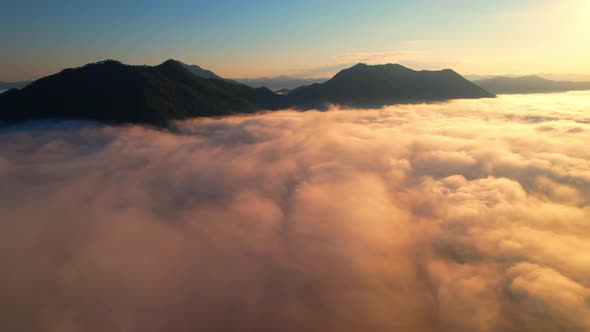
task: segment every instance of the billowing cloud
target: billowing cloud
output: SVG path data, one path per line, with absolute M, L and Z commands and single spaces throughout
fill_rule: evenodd
M 590 116 L 588 92 L 556 95 L 508 96 L 492 100 L 456 101 L 442 104 L 394 106 L 376 110 L 285 111 L 178 123 L 174 130 L 164 131 L 135 126 L 106 126 L 89 123 L 49 123 L 4 127 L 0 132 L 0 330 L 15 331 L 555 331 L 588 331 L 590 327 L 590 188 Z

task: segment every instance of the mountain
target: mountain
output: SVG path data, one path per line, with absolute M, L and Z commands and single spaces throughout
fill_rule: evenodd
M 525 75 L 512 75 L 508 74 L 504 75 L 478 75 L 474 74 L 468 75 L 464 75 L 464 77 L 471 81 L 475 81 L 493 78 L 500 77 L 517 78 L 525 76 L 537 76 L 544 79 L 549 80 L 558 81 L 581 82 L 590 82 L 590 75 L 586 74 L 558 74 L 542 73 L 537 74 Z
M 199 77 L 208 79 L 212 79 L 225 80 L 222 77 L 209 70 L 205 69 L 202 68 L 197 65 L 190 65 L 179 62 L 180 63 L 192 73 Z
M 457 73 L 449 69 L 438 71 L 416 71 L 397 64 L 375 65 L 358 64 L 350 68 L 342 70 L 331 79 L 322 84 L 315 84 L 298 88 L 292 91 L 287 95 L 291 104 L 301 107 L 317 107 L 317 105 L 332 103 L 357 107 L 377 107 L 390 104 L 438 101 L 463 98 L 480 98 L 493 97 L 495 96 L 467 80 Z
M 243 79 L 235 79 L 235 81 L 245 84 L 252 87 L 266 87 L 274 91 L 279 90 L 286 89 L 291 90 L 302 86 L 309 85 L 317 83 L 322 83 L 328 80 L 327 78 L 319 78 L 315 79 L 305 78 L 298 78 L 286 76 L 276 76 L 278 77 L 265 78 Z
M 535 75 L 545 79 L 557 81 L 583 82 L 590 82 L 590 75 L 586 74 L 576 74 L 570 73 L 572 74 L 539 74 Z
M 579 90 L 590 90 L 590 82 L 553 81 L 536 76 L 510 77 L 505 77 L 502 76 L 485 79 L 475 80 L 474 83 L 483 88 L 491 92 L 498 94 L 515 94 L 540 93 L 561 92 Z
M 277 94 L 265 87 L 255 88 L 221 79 L 198 77 L 185 65 L 172 59 L 156 66 L 136 66 L 126 65 L 114 60 L 107 60 L 78 68 L 66 69 L 56 74 L 35 81 L 22 89 L 13 89 L 0 94 L 0 122 L 12 122 L 50 118 L 85 119 L 119 123 L 138 123 L 165 127 L 170 121 L 205 116 L 216 116 L 293 107 L 301 109 L 321 108 L 330 104 L 366 108 L 398 103 L 441 101 L 458 98 L 495 97 L 451 70 L 433 71 L 416 71 L 394 64 L 371 66 L 360 64 L 340 72 L 328 81 L 301 87 L 284 94 Z
M 467 75 L 463 75 L 465 78 L 473 82 L 475 81 L 492 78 L 499 76 L 500 75 L 481 75 L 473 74 L 469 74 Z M 500 76 L 509 77 L 520 77 L 517 75 L 502 75 Z
M 213 79 L 222 80 L 236 84 L 243 84 L 234 80 L 225 78 L 222 77 L 209 70 L 201 68 L 200 66 L 196 65 L 190 65 L 180 62 L 181 64 L 187 68 L 190 72 L 199 77 L 207 79 Z
M 6 90 L 13 89 L 15 88 L 20 89 L 26 86 L 32 82 L 33 81 L 20 81 L 16 82 L 0 82 L 0 90 Z
M 136 66 L 126 65 L 114 60 L 107 60 L 77 68 L 64 70 L 59 73 L 37 80 L 21 90 L 13 89 L 0 94 L 0 121 L 10 122 L 46 118 L 89 119 L 110 122 L 138 123 L 163 126 L 171 120 L 202 116 L 214 116 L 238 113 L 250 113 L 262 108 L 276 108 L 280 106 L 277 95 L 265 88 L 254 89 L 243 85 L 216 79 L 206 79 L 196 76 L 181 63 L 173 60 L 169 60 L 157 66 Z

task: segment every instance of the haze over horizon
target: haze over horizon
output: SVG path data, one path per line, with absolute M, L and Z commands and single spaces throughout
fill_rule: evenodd
M 325 1 L 320 4 L 310 0 L 270 3 L 263 1 L 219 1 L 214 4 L 202 1 L 191 2 L 181 1 L 163 3 L 152 1 L 141 3 L 108 0 L 94 3 L 63 1 L 50 2 L 22 1 L 5 6 L 0 13 L 0 81 L 17 81 L 35 79 L 71 67 L 76 67 L 103 59 L 116 59 L 129 64 L 156 64 L 170 58 L 207 68 L 224 77 L 235 78 L 269 77 L 283 75 L 302 77 L 328 77 L 338 71 L 355 63 L 398 63 L 416 69 L 434 69 L 451 68 L 463 74 L 496 75 L 510 74 L 521 75 L 537 73 L 568 74 L 590 74 L 590 24 L 587 19 L 590 14 L 590 2 L 584 0 L 462 1 L 372 1 L 369 6 L 357 1 Z

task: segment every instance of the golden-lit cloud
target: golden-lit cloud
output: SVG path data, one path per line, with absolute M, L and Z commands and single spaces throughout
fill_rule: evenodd
M 28 124 L 0 129 L 0 295 L 0 329 L 28 331 L 197 331 L 587 331 L 590 327 L 590 154 L 586 146 L 590 137 L 589 92 L 555 95 L 503 96 L 499 98 L 419 105 L 400 105 L 377 110 L 281 111 L 255 115 L 185 121 L 169 132 L 134 126 L 105 126 L 89 123 Z

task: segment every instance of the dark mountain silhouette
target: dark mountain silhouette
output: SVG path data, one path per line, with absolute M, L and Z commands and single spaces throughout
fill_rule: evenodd
M 475 80 L 474 83 L 483 88 L 491 92 L 498 94 L 516 94 L 539 93 L 561 92 L 579 90 L 590 90 L 590 82 L 555 81 L 542 78 L 538 76 L 508 77 L 500 76 L 486 79 Z
M 285 76 L 276 76 L 278 77 L 265 78 L 243 79 L 235 79 L 235 81 L 245 84 L 252 87 L 266 87 L 274 91 L 279 90 L 286 89 L 291 90 L 302 86 L 309 85 L 317 83 L 322 83 L 328 80 L 327 78 L 320 78 L 314 79 L 304 78 L 300 78 Z
M 242 85 L 215 79 L 204 79 L 193 74 L 180 62 L 169 60 L 157 66 L 135 66 L 125 65 L 113 60 L 108 60 L 73 69 L 67 69 L 57 74 L 37 80 L 21 90 L 12 89 L 0 95 L 0 120 L 9 122 L 45 118 L 89 119 L 110 122 L 142 123 L 160 126 L 165 125 L 171 120 L 202 116 L 212 116 L 253 112 L 261 108 L 276 107 L 273 103 L 277 95 L 265 88 L 255 89 Z
M 165 126 L 169 121 L 204 116 L 216 116 L 293 107 L 301 109 L 323 107 L 330 104 L 357 107 L 372 107 L 398 103 L 439 101 L 457 98 L 477 98 L 493 96 L 451 70 L 433 71 L 415 71 L 399 65 L 387 65 L 369 66 L 361 64 L 342 71 L 325 83 L 301 87 L 283 95 L 277 94 L 266 88 L 254 88 L 222 79 L 198 77 L 179 61 L 169 60 L 157 66 L 131 66 L 112 60 L 108 60 L 71 69 L 37 80 L 21 90 L 13 89 L 0 94 L 0 121 L 9 122 L 49 118 L 86 119 L 108 122 L 136 123 Z
M 237 84 L 243 84 L 234 80 L 225 78 L 222 77 L 209 70 L 201 68 L 200 66 L 196 65 L 190 65 L 179 62 L 184 66 L 192 73 L 199 77 L 208 79 L 212 79 L 223 80 Z
M 198 76 L 202 78 L 223 80 L 224 79 L 213 72 L 209 70 L 201 68 L 200 66 L 196 65 L 191 65 L 185 64 L 181 62 L 182 65 L 186 67 L 189 71 Z
M 33 81 L 19 81 L 17 82 L 0 82 L 0 90 L 19 89 L 23 88 L 32 82 Z
M 341 71 L 325 83 L 301 87 L 291 91 L 288 95 L 291 104 L 306 107 L 329 103 L 361 107 L 376 107 L 390 104 L 438 101 L 463 98 L 477 98 L 494 97 L 494 95 L 484 90 L 450 69 L 438 71 L 416 71 L 397 64 L 375 65 L 358 64 L 350 68 Z

